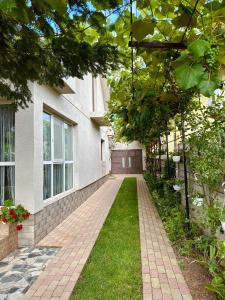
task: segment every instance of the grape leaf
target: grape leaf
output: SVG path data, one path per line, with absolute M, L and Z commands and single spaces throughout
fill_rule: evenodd
M 205 68 L 201 67 L 203 66 L 199 64 L 191 64 L 185 63 L 175 69 L 175 74 L 177 83 L 180 87 L 181 88 L 186 90 L 195 86 L 199 84 L 204 74 Z
M 209 97 L 213 95 L 215 90 L 218 88 L 218 80 L 213 80 L 207 79 L 209 80 L 202 80 L 199 85 L 199 87 L 201 94 L 202 94 L 207 97 Z
M 148 34 L 152 34 L 154 33 L 155 23 L 150 20 L 151 21 L 144 21 L 138 20 L 140 21 L 137 21 L 132 24 L 132 28 L 131 28 L 133 36 L 134 36 L 137 41 L 142 41 Z
M 172 21 L 175 26 L 175 27 L 179 28 L 180 27 L 184 27 L 188 26 L 191 27 L 195 27 L 197 23 L 196 17 L 194 16 L 191 17 L 190 15 L 185 12 L 182 12 L 181 14 L 172 20 Z
M 9 11 L 16 7 L 16 3 L 15 0 L 0 0 L 0 10 L 4 10 Z
M 194 41 L 188 46 L 188 49 L 194 56 L 198 58 L 204 56 L 206 52 L 210 49 L 211 46 L 209 42 L 205 40 L 199 39 Z

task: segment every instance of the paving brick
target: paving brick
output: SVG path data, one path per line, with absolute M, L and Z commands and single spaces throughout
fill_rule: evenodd
M 56 256 L 47 264 L 46 268 L 24 296 L 24 299 L 30 300 L 31 299 L 63 299 L 61 300 L 69 299 L 70 295 L 89 256 L 114 200 L 123 180 L 123 177 L 116 177 L 109 180 L 104 184 L 59 225 L 38 243 L 38 246 L 42 246 L 46 247 L 51 246 L 62 247 Z M 46 215 L 46 218 L 53 218 L 57 217 L 53 215 Z M 87 198 L 86 193 L 83 199 Z M 65 200 L 63 204 L 65 207 Z
M 59 225 L 44 238 L 39 244 L 39 246 L 52 246 L 63 247 L 47 266 L 45 270 L 24 296 L 26 300 L 35 299 L 57 299 L 65 300 L 69 299 L 70 295 L 89 256 L 104 222 L 121 184 L 124 177 L 122 174 L 107 182 L 85 202 L 81 205 Z M 175 255 L 168 239 L 157 211 L 152 202 L 150 196 L 147 186 L 142 176 L 137 175 L 138 190 L 139 212 L 140 237 L 141 241 L 141 253 L 143 284 L 143 300 L 156 300 L 160 299 L 167 300 L 171 299 L 176 300 L 182 299 L 187 300 L 191 300 L 192 298 L 178 265 Z M 54 218 L 53 215 L 46 214 L 45 218 Z M 87 197 L 84 193 L 83 198 Z M 68 205 L 71 203 L 68 199 Z M 43 222 L 41 218 L 39 222 Z
M 142 176 L 137 176 L 138 184 L 139 217 L 140 234 L 141 244 L 141 253 L 142 269 L 143 283 L 150 282 L 152 289 L 151 294 L 146 285 L 143 286 L 143 299 L 151 299 L 156 300 L 160 299 L 167 300 L 174 300 L 183 299 L 192 300 L 191 296 L 180 269 L 175 255 L 168 239 L 162 223 L 157 211 L 152 201 L 146 184 Z

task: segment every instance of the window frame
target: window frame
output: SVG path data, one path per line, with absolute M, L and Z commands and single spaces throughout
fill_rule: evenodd
M 43 177 L 44 175 L 44 165 L 51 165 L 51 196 L 48 198 L 44 198 L 44 192 L 43 195 L 43 201 L 47 201 L 50 199 L 63 194 L 64 193 L 73 190 L 75 181 L 74 178 L 74 126 L 64 121 L 64 120 L 49 112 L 44 110 L 42 114 L 48 114 L 50 117 L 51 138 L 51 160 L 44 160 L 44 152 L 43 155 Z M 54 156 L 55 155 L 54 151 L 54 122 L 55 118 L 63 123 L 62 130 L 62 140 L 63 154 L 63 158 L 61 159 L 55 159 Z M 57 164 L 62 164 L 63 166 L 63 185 L 62 192 L 54 195 L 54 165 L 56 165 Z M 65 155 L 66 150 L 65 149 L 65 125 L 70 126 L 71 126 L 72 136 L 72 148 L 73 160 L 71 160 L 67 161 Z M 72 186 L 71 188 L 66 190 L 65 187 L 66 178 L 65 177 L 66 173 L 65 168 L 66 170 L 66 164 L 72 164 L 72 175 L 73 173 L 72 182 Z M 44 182 L 44 177 L 43 179 L 43 184 Z

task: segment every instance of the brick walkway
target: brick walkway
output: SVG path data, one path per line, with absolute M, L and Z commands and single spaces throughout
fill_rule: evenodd
M 30 288 L 23 298 L 24 299 L 40 300 L 55 299 L 68 299 L 89 256 L 104 222 L 122 182 L 123 177 L 117 177 L 119 178 L 110 179 L 101 187 L 84 203 L 77 209 L 62 223 L 58 226 L 41 241 L 38 245 L 41 246 L 51 246 L 62 247 L 58 254 L 47 264 L 46 268 Z
M 30 288 L 23 299 L 41 300 L 54 299 L 69 299 L 70 295 L 89 256 L 121 184 L 124 176 L 136 176 L 134 175 L 118 175 L 114 179 L 110 179 L 76 210 L 62 223 L 58 226 L 41 241 L 37 246 L 49 246 L 62 247 L 57 255 L 48 263 L 46 268 Z M 137 175 L 139 208 L 139 215 L 141 247 L 142 274 L 143 280 L 143 300 L 167 300 L 171 299 L 176 300 L 182 299 L 187 300 L 191 300 L 192 298 L 179 267 L 174 253 L 167 236 L 160 218 L 154 205 L 150 200 L 150 195 L 146 184 L 142 175 Z
M 143 300 L 156 300 L 160 299 L 167 300 L 171 299 L 176 300 L 184 299 L 187 300 L 191 300 L 192 298 L 179 266 L 172 248 L 168 239 L 162 223 L 157 211 L 150 199 L 150 195 L 146 184 L 142 176 L 138 176 L 138 188 L 139 210 L 139 218 L 141 241 L 141 256 L 142 266 L 143 288 Z

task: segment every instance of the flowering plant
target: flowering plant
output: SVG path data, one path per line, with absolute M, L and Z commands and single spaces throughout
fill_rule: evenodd
M 30 214 L 22 205 L 18 205 L 14 207 L 12 206 L 13 204 L 12 200 L 5 200 L 4 202 L 4 206 L 0 207 L 0 219 L 3 224 L 8 224 L 17 223 L 16 227 L 17 231 L 18 231 L 22 230 L 23 226 L 21 223 L 25 220 L 29 218 Z

